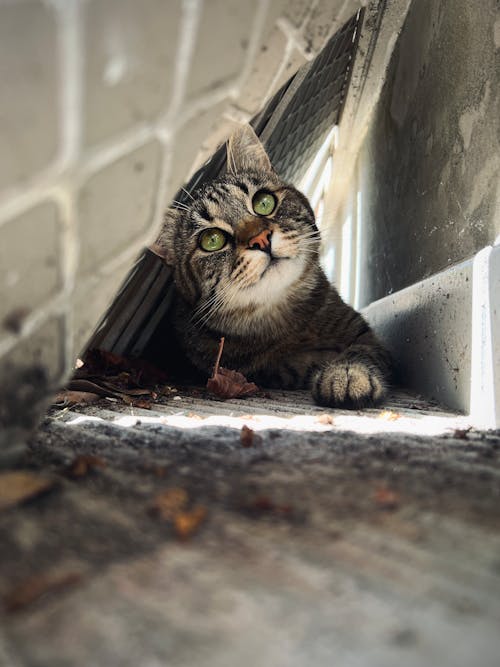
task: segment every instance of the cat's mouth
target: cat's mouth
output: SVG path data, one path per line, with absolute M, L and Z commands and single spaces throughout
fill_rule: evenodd
M 293 258 L 289 257 L 282 257 L 272 256 L 271 254 L 269 261 L 267 265 L 262 272 L 260 278 L 261 279 L 270 271 L 283 261 L 289 260 Z
M 258 272 L 254 274 L 253 280 L 247 282 L 245 286 L 237 287 L 232 303 L 245 307 L 251 305 L 266 309 L 282 301 L 290 287 L 299 279 L 304 269 L 304 261 L 303 257 L 283 256 L 270 256 L 264 267 L 260 267 Z
M 290 259 L 289 257 L 281 257 L 273 256 L 271 255 L 267 266 L 264 270 L 263 273 L 264 273 L 274 266 L 276 266 L 280 261 Z

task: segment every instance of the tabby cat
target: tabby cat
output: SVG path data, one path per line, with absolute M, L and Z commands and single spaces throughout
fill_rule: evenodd
M 244 126 L 232 135 L 227 145 L 227 174 L 202 186 L 192 193 L 192 200 L 182 207 L 168 210 L 155 250 L 173 267 L 177 293 L 173 317 L 180 344 L 195 367 L 207 374 L 211 373 L 221 336 L 226 337 L 221 365 L 241 372 L 261 386 L 289 389 L 310 387 L 315 401 L 323 406 L 359 408 L 380 402 L 385 397 L 390 364 L 388 355 L 361 315 L 343 302 L 334 287 L 330 285 L 318 261 L 320 239 L 313 212 L 305 196 L 288 183 L 283 182 L 274 170 L 262 144 L 249 126 Z

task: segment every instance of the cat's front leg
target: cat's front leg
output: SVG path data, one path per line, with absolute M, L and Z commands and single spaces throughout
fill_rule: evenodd
M 314 401 L 320 405 L 331 407 L 361 408 L 373 406 L 381 402 L 386 395 L 387 391 L 389 372 L 389 358 L 387 353 L 383 348 L 360 345 L 353 345 L 338 356 L 324 363 L 321 369 L 315 371 L 311 379 L 311 389 Z
M 259 360 L 259 369 L 251 374 L 252 379 L 260 385 L 268 388 L 289 390 L 306 389 L 311 386 L 311 380 L 315 372 L 322 368 L 326 360 L 325 351 L 318 350 L 300 351 L 291 351 L 286 355 L 270 352 L 263 363 Z

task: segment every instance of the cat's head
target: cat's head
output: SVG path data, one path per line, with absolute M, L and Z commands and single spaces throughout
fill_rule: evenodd
M 196 311 L 200 319 L 221 326 L 228 326 L 232 317 L 259 315 L 283 303 L 305 283 L 313 265 L 317 264 L 319 235 L 311 208 L 306 198 L 292 186 L 282 181 L 272 167 L 263 145 L 249 126 L 244 126 L 231 136 L 227 146 L 227 174 L 208 183 L 191 193 L 190 200 L 178 208 L 172 208 L 167 212 L 161 234 L 155 248 L 174 269 L 177 289 Z

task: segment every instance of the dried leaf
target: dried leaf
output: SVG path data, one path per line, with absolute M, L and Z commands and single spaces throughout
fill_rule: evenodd
M 400 497 L 398 493 L 392 490 L 385 486 L 381 486 L 375 491 L 374 498 L 375 503 L 382 509 L 387 510 L 394 510 L 398 508 L 400 503 Z
M 130 396 L 124 394 L 121 397 L 124 403 L 129 406 L 138 408 L 142 409 L 146 409 L 150 410 L 152 408 L 152 404 L 150 400 L 141 399 L 137 399 Z
M 223 399 L 228 399 L 252 395 L 258 392 L 259 388 L 253 383 L 249 383 L 243 374 L 236 371 L 223 368 L 219 366 L 224 344 L 224 337 L 222 337 L 220 343 L 212 377 L 207 380 L 207 389 L 216 396 Z
M 247 511 L 254 515 L 269 514 L 282 517 L 290 515 L 293 511 L 292 505 L 284 505 L 276 504 L 273 500 L 266 496 L 259 496 L 251 501 L 246 507 Z
M 57 481 L 53 478 L 26 471 L 11 471 L 13 472 L 0 473 L 0 511 L 32 499 L 49 491 L 57 485 Z
M 137 408 L 150 410 L 152 408 L 152 404 L 151 401 L 149 401 L 142 399 L 136 399 L 132 401 L 132 407 L 136 407 Z
M 328 414 L 323 414 L 318 417 L 317 417 L 316 421 L 321 424 L 328 425 L 333 425 L 334 423 L 334 419 L 332 415 Z
M 76 457 L 68 467 L 66 471 L 67 475 L 73 478 L 80 478 L 85 476 L 90 472 L 98 468 L 104 469 L 107 464 L 105 460 L 99 457 L 90 455 L 81 455 Z
M 173 395 L 177 394 L 178 391 L 177 388 L 169 386 L 170 385 L 166 385 L 161 387 L 159 391 L 160 395 L 169 397 Z
M 252 429 L 245 425 L 243 425 L 240 434 L 240 439 L 242 447 L 248 448 L 254 446 L 255 437 L 255 433 Z
M 111 396 L 121 398 L 125 395 L 128 396 L 149 396 L 153 393 L 150 389 L 140 388 L 126 389 L 102 379 L 92 381 L 84 379 L 74 379 L 69 382 L 67 386 L 68 389 L 78 391 L 90 391 L 105 396 Z
M 82 579 L 82 575 L 77 572 L 67 572 L 65 573 L 47 573 L 31 577 L 13 587 L 3 598 L 3 605 L 6 612 L 16 612 L 21 610 L 38 600 L 47 593 L 51 593 L 62 590 L 80 583 Z
M 389 410 L 384 410 L 386 411 L 382 411 L 378 416 L 378 420 L 379 419 L 387 421 L 395 421 L 401 418 L 401 414 L 395 413 Z
M 152 469 L 153 474 L 158 478 L 161 479 L 165 478 L 169 472 L 170 466 L 166 465 L 154 465 Z
M 174 518 L 174 529 L 176 534 L 179 539 L 186 540 L 190 537 L 197 531 L 207 515 L 207 511 L 205 507 L 201 506 L 196 506 L 192 511 L 178 513 Z
M 468 439 L 468 434 L 471 430 L 472 428 L 470 425 L 469 427 L 462 429 L 455 429 L 453 432 L 453 437 L 457 439 L 461 439 L 466 440 Z
M 258 386 L 253 383 L 247 381 L 244 375 L 239 372 L 219 367 L 218 373 L 207 381 L 207 389 L 220 398 L 227 399 L 248 396 L 256 394 L 259 390 Z
M 141 388 L 124 388 L 107 381 L 101 381 L 100 385 L 103 389 L 107 389 L 111 392 L 113 392 L 120 396 L 124 394 L 128 396 L 151 396 L 155 393 L 151 389 Z
M 156 367 L 144 359 L 132 358 L 123 357 L 105 350 L 98 349 L 89 350 L 85 355 L 84 365 L 76 374 L 77 377 L 89 377 L 94 375 L 101 378 L 105 376 L 116 375 L 121 372 L 125 372 L 128 376 L 127 381 L 135 385 L 148 386 L 164 384 L 168 383 L 168 374 L 164 371 Z
M 73 379 L 68 382 L 66 389 L 67 391 L 78 392 L 85 392 L 94 393 L 103 396 L 116 395 L 116 391 L 115 393 L 110 392 L 101 386 L 99 383 L 84 379 Z
M 100 395 L 99 394 L 86 391 L 81 391 L 63 390 L 56 395 L 54 399 L 53 405 L 60 407 L 65 407 L 81 405 L 88 405 L 94 403 L 100 399 Z
M 162 519 L 168 521 L 174 520 L 176 516 L 184 510 L 188 502 L 188 493 L 182 488 L 173 487 L 156 495 L 152 505 L 151 510 Z

